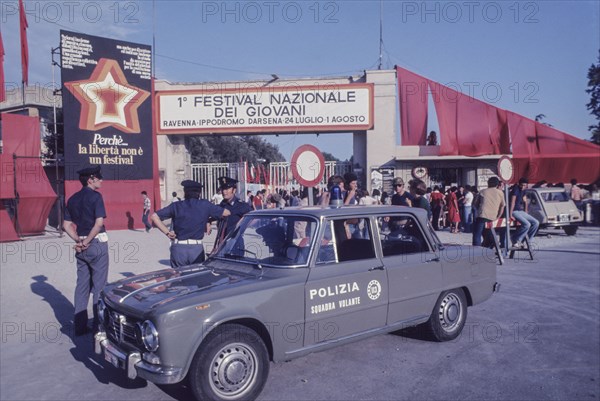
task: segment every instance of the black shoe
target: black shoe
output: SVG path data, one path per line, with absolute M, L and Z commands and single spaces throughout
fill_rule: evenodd
M 74 319 L 74 332 L 75 336 L 79 336 L 84 335 L 89 332 L 88 325 L 88 317 L 87 310 L 75 314 Z

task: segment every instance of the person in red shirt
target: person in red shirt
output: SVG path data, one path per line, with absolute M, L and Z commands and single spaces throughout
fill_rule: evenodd
M 436 185 L 433 190 L 430 196 L 430 201 L 432 213 L 432 223 L 434 230 L 439 231 L 439 220 L 445 204 L 444 195 L 440 192 L 440 188 Z

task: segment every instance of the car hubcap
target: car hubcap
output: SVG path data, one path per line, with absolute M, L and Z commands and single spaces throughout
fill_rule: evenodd
M 460 298 L 456 294 L 453 293 L 449 294 L 442 300 L 439 311 L 439 319 L 442 327 L 445 331 L 450 332 L 456 329 L 460 323 L 462 319 L 462 315 L 461 302 Z
M 234 399 L 241 396 L 250 390 L 256 379 L 257 356 L 253 350 L 244 344 L 240 343 L 228 344 L 219 351 L 212 360 L 210 372 L 210 381 L 212 389 L 222 398 Z

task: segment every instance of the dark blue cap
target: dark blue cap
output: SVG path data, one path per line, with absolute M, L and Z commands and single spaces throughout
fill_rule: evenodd
M 81 176 L 91 176 L 93 175 L 99 177 L 97 178 L 102 178 L 97 176 L 101 176 L 101 166 L 97 165 L 95 166 L 88 167 L 78 170 L 77 173 Z
M 198 182 L 191 180 L 185 180 L 181 182 L 181 185 L 185 188 L 183 189 L 194 190 L 201 190 L 203 187 L 203 185 Z
M 219 186 L 220 189 L 224 189 L 236 187 L 237 182 L 239 181 L 232 178 L 224 176 L 222 176 L 217 179 Z

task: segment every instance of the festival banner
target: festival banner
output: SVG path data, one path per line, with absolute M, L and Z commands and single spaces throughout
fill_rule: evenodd
M 218 90 L 173 90 L 156 92 L 156 120 L 157 134 L 250 133 L 279 132 L 343 132 L 372 129 L 373 125 L 373 113 L 374 103 L 373 84 L 333 84 L 331 85 L 292 86 L 252 88 L 230 88 Z
M 62 30 L 61 34 L 61 65 L 64 124 L 66 180 L 77 180 L 77 170 L 89 165 L 101 165 L 104 180 L 124 181 L 153 179 L 153 167 L 151 85 L 151 50 L 150 46 L 70 32 Z

